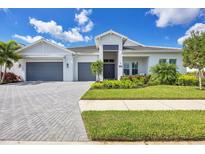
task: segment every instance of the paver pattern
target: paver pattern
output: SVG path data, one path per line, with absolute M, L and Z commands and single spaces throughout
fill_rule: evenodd
M 70 141 L 86 141 L 88 140 L 82 119 L 80 113 L 78 102 L 80 98 L 83 94 L 89 88 L 90 82 L 26 82 L 14 84 L 0 85 L 0 140 L 3 141 Z

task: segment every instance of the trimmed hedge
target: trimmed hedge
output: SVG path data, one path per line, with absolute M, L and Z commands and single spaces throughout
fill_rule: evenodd
M 150 79 L 151 75 L 131 75 L 127 76 L 123 76 L 122 75 L 121 80 L 127 80 L 134 81 L 134 82 L 138 80 L 140 80 L 144 82 L 144 84 L 147 84 Z
M 144 80 L 140 79 L 134 79 L 134 81 L 128 80 L 105 80 L 101 82 L 96 82 L 91 85 L 91 88 L 94 89 L 116 89 L 131 88 L 136 88 L 143 87 L 144 85 Z
M 177 82 L 178 85 L 185 86 L 198 86 L 199 83 L 198 78 L 196 75 L 192 74 L 183 74 L 179 75 Z M 202 85 L 205 86 L 205 78 L 202 78 Z

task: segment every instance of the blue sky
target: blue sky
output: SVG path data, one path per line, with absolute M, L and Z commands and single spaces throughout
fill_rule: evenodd
M 94 44 L 94 37 L 97 35 L 110 29 L 125 35 L 131 39 L 146 45 L 158 46 L 181 47 L 183 40 L 189 37 L 190 30 L 205 31 L 205 14 L 203 9 L 0 9 L 0 17 L 1 21 L 0 28 L 0 41 L 7 41 L 11 39 L 14 39 L 19 42 L 25 44 L 31 43 L 43 37 L 53 42 L 66 47 L 90 45 Z

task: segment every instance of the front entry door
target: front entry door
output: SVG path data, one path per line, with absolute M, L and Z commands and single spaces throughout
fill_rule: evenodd
M 115 79 L 115 64 L 104 64 L 103 69 L 103 73 L 104 79 Z

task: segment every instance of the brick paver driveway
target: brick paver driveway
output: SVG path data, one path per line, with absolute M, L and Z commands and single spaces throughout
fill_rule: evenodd
M 47 82 L 39 83 L 31 82 L 29 83 L 21 83 L 9 85 L 0 85 L 0 140 L 15 141 L 86 141 L 87 137 L 86 133 L 79 110 L 78 101 L 80 97 L 89 87 L 90 83 L 88 82 Z

